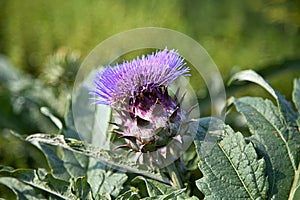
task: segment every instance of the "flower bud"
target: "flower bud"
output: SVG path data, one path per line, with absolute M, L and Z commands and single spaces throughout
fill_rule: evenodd
M 110 105 L 119 115 L 122 122 L 119 126 L 122 131 L 114 131 L 124 139 L 124 144 L 118 147 L 122 148 L 126 147 L 140 154 L 158 151 L 164 158 L 167 151 L 165 148 L 169 143 L 175 140 L 179 143 L 183 142 L 182 136 L 185 130 L 183 125 L 187 123 L 187 117 L 181 106 L 177 96 L 170 96 L 168 90 L 168 86 L 174 81 L 181 76 L 188 76 L 189 69 L 184 61 L 176 51 L 164 49 L 160 51 L 133 60 L 113 67 L 109 66 L 102 72 L 98 73 L 94 81 L 96 88 L 90 92 L 96 96 L 96 103 Z

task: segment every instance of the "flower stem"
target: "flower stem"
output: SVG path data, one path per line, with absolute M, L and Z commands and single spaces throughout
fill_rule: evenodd
M 176 188 L 180 189 L 183 188 L 183 184 L 179 173 L 176 167 L 175 162 L 166 167 L 169 174 L 171 178 L 172 185 Z

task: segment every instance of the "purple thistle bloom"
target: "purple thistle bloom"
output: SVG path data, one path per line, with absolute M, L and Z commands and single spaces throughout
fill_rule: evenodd
M 158 151 L 160 155 L 166 158 L 168 151 L 165 147 L 174 139 L 180 143 L 182 143 L 181 133 L 183 132 L 182 127 L 188 121 L 185 113 L 180 107 L 176 94 L 174 98 L 169 95 L 167 87 L 175 80 L 181 76 L 188 76 L 189 69 L 181 56 L 174 50 L 170 50 L 164 49 L 164 50 L 144 56 L 122 64 L 117 64 L 113 67 L 109 66 L 102 72 L 98 73 L 94 81 L 96 89 L 90 92 L 96 96 L 96 104 L 104 104 L 112 106 L 114 110 L 118 113 L 122 121 L 122 124 L 113 124 L 118 126 L 121 131 L 113 130 L 124 139 L 126 144 L 118 147 L 128 147 L 132 150 L 141 153 Z
M 114 67 L 108 66 L 104 72 L 98 74 L 94 82 L 97 88 L 91 93 L 98 97 L 97 104 L 101 104 L 112 105 L 126 101 L 126 99 L 131 98 L 143 88 L 151 89 L 155 87 L 167 86 L 182 75 L 183 75 L 189 72 L 189 68 L 186 67 L 184 61 L 176 51 L 164 49 L 163 51 L 159 51 L 146 56 L 142 55 L 142 59 L 138 58 L 129 62 L 127 61 L 122 64 L 118 64 Z

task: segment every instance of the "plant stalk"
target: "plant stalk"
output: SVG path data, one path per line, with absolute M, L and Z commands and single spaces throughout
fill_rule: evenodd
M 183 183 L 181 179 L 181 177 L 176 167 L 175 162 L 174 162 L 165 168 L 167 169 L 167 170 L 170 176 L 173 187 L 174 187 L 178 189 L 184 188 L 183 187 Z
M 299 162 L 298 168 L 295 172 L 294 180 L 292 186 L 289 196 L 288 200 L 293 200 L 295 199 L 296 191 L 299 189 L 298 186 L 300 175 L 300 164 Z

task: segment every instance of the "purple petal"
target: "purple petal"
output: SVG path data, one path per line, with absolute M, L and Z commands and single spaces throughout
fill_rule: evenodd
M 126 98 L 133 97 L 135 92 L 138 92 L 142 88 L 146 88 L 150 86 L 156 87 L 163 86 L 167 86 L 182 75 L 187 76 L 190 69 L 186 65 L 183 58 L 179 55 L 177 51 L 164 49 L 155 53 L 149 54 L 140 58 L 138 57 L 130 62 L 126 61 L 121 64 L 117 64 L 113 67 L 109 66 L 102 72 L 98 73 L 94 81 L 96 89 L 90 92 L 98 98 L 95 103 L 100 104 L 112 105 L 124 101 Z

